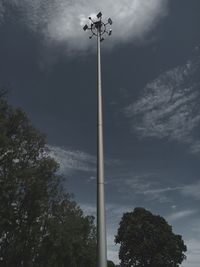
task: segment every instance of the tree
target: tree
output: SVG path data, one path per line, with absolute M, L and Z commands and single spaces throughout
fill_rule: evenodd
M 122 266 L 129 267 L 164 267 L 178 267 L 186 257 L 183 252 L 188 251 L 180 235 L 175 235 L 172 231 L 172 227 L 162 217 L 155 215 L 148 211 L 143 208 L 135 208 L 133 212 L 125 213 L 122 218 L 118 231 L 117 235 L 115 238 L 115 242 L 120 244 L 119 258 L 120 258 Z
M 83 267 L 94 267 L 96 260 L 96 228 L 94 227 L 93 220 L 94 218 L 88 216 L 84 217 L 82 211 L 75 202 L 70 202 L 65 200 L 60 204 L 54 206 L 53 211 L 51 217 L 47 222 L 46 232 L 43 239 L 40 255 L 37 259 L 34 266 L 53 267 Z M 48 251 L 48 259 L 46 256 Z
M 85 217 L 81 210 L 75 202 L 71 200 L 71 196 L 65 193 L 62 186 L 62 178 L 57 174 L 58 166 L 54 159 L 48 157 L 48 149 L 45 142 L 45 137 L 34 128 L 24 112 L 20 109 L 15 109 L 9 106 L 0 91 L 0 266 L 5 267 L 46 267 L 62 267 L 66 266 L 75 267 L 86 267 L 94 266 L 96 241 L 95 236 L 95 229 L 92 217 Z
M 107 267 L 115 267 L 115 265 L 113 261 L 108 260 L 107 263 Z

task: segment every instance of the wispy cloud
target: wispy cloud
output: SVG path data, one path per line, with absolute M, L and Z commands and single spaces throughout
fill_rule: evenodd
M 154 199 L 163 199 L 163 197 L 169 200 L 170 199 L 166 196 L 170 193 L 176 192 L 185 197 L 190 197 L 197 200 L 200 200 L 200 181 L 197 181 L 197 182 L 190 184 L 175 186 L 174 187 L 172 186 L 164 187 L 160 186 L 160 187 L 154 183 L 154 184 L 152 183 L 150 184 L 149 189 L 143 191 L 143 194 L 150 197 L 150 196 Z
M 72 171 L 78 171 L 95 172 L 96 168 L 96 157 L 84 152 L 76 150 L 68 150 L 60 147 L 52 146 L 48 146 L 49 150 L 49 155 L 52 157 L 59 163 L 60 167 L 60 172 L 63 174 L 68 174 Z
M 177 187 L 160 187 L 160 188 L 156 186 L 155 188 L 152 188 L 143 192 L 143 193 L 148 199 L 153 200 L 157 200 L 161 203 L 167 203 L 172 202 L 172 196 L 171 194 L 175 191 L 179 190 L 181 188 Z
M 195 136 L 195 131 L 200 125 L 200 111 L 199 104 L 200 94 L 199 89 L 200 85 L 199 81 L 197 82 L 197 76 L 200 66 L 199 58 L 196 61 L 192 60 L 188 61 L 185 65 L 179 66 L 160 75 L 158 78 L 146 85 L 140 98 L 135 102 L 127 107 L 126 107 L 125 112 L 126 116 L 130 118 L 132 128 L 141 138 L 150 137 L 155 137 L 160 139 L 165 138 L 169 140 L 174 140 L 180 142 L 188 143 L 190 145 L 192 154 L 200 151 L 199 139 Z
M 45 35 L 47 42 L 65 42 L 70 50 L 86 50 L 91 44 L 82 31 L 82 27 L 86 22 L 89 15 L 95 14 L 101 10 L 105 16 L 111 16 L 114 22 L 113 29 L 115 33 L 110 43 L 114 44 L 115 41 L 122 42 L 126 42 L 131 40 L 135 41 L 143 39 L 148 32 L 155 26 L 157 22 L 167 14 L 167 6 L 168 0 L 115 0 L 113 5 L 113 0 L 104 0 L 100 1 L 94 0 L 36 0 L 32 1 L 26 0 L 0 0 L 1 10 L 8 10 L 11 6 L 15 11 L 20 10 L 20 20 L 23 20 L 32 30 L 41 32 Z M 1 12 L 1 22 L 3 17 L 3 12 Z
M 162 196 L 166 196 L 166 194 L 175 192 L 185 197 L 190 197 L 197 200 L 200 200 L 200 181 L 198 180 L 197 182 L 190 184 L 182 184 L 178 186 L 158 187 L 158 185 L 151 183 L 149 187 L 149 189 L 143 191 L 143 194 L 148 196 L 153 196 L 153 198 L 162 198 Z
M 200 150 L 200 141 L 195 141 L 191 144 L 190 149 L 190 153 L 193 154 L 199 154 Z
M 121 196 L 122 194 L 124 199 L 141 198 L 143 202 L 144 201 L 148 202 L 149 201 L 156 201 L 160 203 L 164 203 L 171 202 L 171 194 L 175 191 L 180 190 L 180 187 L 174 186 L 167 186 L 169 185 L 164 186 L 162 182 L 158 179 L 158 175 L 155 173 L 147 173 L 145 174 L 137 175 L 133 174 L 131 175 L 129 174 L 130 177 L 115 180 L 115 179 L 109 181 L 108 186 L 111 182 L 113 188 L 114 185 Z
M 198 213 L 199 211 L 196 209 L 192 209 L 190 210 L 184 210 L 175 212 L 167 216 L 167 220 L 172 221 L 178 220 L 181 219 L 192 216 L 193 215 Z
M 190 221 L 190 228 L 195 235 L 195 236 L 199 235 L 200 238 L 200 216 L 198 217 L 192 218 Z
M 4 6 L 2 1 L 0 1 L 0 22 L 2 22 L 4 15 L 4 10 L 5 12 L 4 7 Z
M 180 188 L 176 187 L 172 188 L 171 187 L 167 187 L 165 188 L 150 189 L 145 191 L 144 190 L 144 194 L 151 194 L 149 195 L 153 194 L 154 195 L 161 194 L 169 192 L 175 191 Z
M 197 181 L 196 183 L 188 185 L 185 185 L 185 186 L 181 188 L 181 192 L 184 196 L 188 196 L 198 199 L 196 200 L 200 200 L 200 181 Z
M 140 173 L 142 174 L 128 173 L 125 172 L 120 175 L 124 178 L 106 179 L 108 180 L 107 186 L 111 188 L 115 188 L 115 190 L 124 200 L 131 199 L 140 199 L 146 202 L 151 201 L 155 201 L 161 203 L 171 203 L 175 209 L 177 207 L 172 204 L 175 200 L 178 195 L 180 199 L 181 198 L 186 197 L 190 198 L 194 200 L 200 200 L 200 181 L 196 178 L 196 182 L 185 184 L 187 183 L 176 182 L 173 180 L 167 179 L 163 180 L 161 174 L 157 173 Z M 188 177 L 189 181 L 191 177 Z
M 63 147 L 53 146 L 48 145 L 48 151 L 49 149 L 48 155 L 55 159 L 59 164 L 60 166 L 59 171 L 63 174 L 68 174 L 72 172 L 73 171 L 82 171 L 90 173 L 90 175 L 87 181 L 88 182 L 90 182 L 96 179 L 95 175 L 97 166 L 96 156 L 95 156 L 83 151 L 77 150 L 68 149 Z M 105 157 L 104 161 L 105 165 L 111 167 L 120 165 L 120 161 L 116 159 L 112 159 L 108 158 Z

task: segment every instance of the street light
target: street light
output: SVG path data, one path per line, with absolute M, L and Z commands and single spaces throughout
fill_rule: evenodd
M 107 26 L 108 24 L 112 25 L 113 21 L 109 18 L 107 23 L 102 22 L 102 14 L 100 11 L 97 15 L 97 19 L 93 20 L 90 16 L 89 18 L 90 22 L 90 26 L 86 25 L 83 28 L 83 30 L 90 30 L 92 34 L 89 38 L 97 37 L 97 101 L 98 105 L 97 106 L 97 115 L 98 120 L 97 125 L 97 267 L 107 267 L 107 253 L 106 230 L 105 207 L 104 192 L 104 164 L 103 141 L 103 129 L 102 94 L 101 71 L 101 52 L 100 47 L 101 47 L 100 43 L 104 40 L 103 36 L 106 34 L 110 36 L 112 32 L 112 30 L 107 31 Z

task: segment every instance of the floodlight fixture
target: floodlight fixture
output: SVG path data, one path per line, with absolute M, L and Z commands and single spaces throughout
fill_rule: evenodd
M 97 18 L 100 19 L 102 17 L 102 13 L 100 12 L 97 14 Z
M 84 32 L 85 31 L 88 29 L 88 25 L 85 25 L 83 28 Z
M 105 35 L 105 33 L 110 36 L 112 34 L 112 30 L 107 31 L 107 26 L 108 24 L 112 25 L 113 23 L 112 19 L 110 17 L 107 21 L 107 23 L 104 23 L 102 20 L 102 12 L 99 12 L 97 15 L 98 20 L 93 19 L 90 15 L 89 19 L 90 21 L 90 26 L 86 25 L 83 28 L 84 31 L 89 30 L 92 32 L 92 35 L 88 38 L 93 39 L 91 38 L 95 36 L 97 37 L 99 36 L 101 42 L 102 38 L 104 41 L 103 35 Z
M 109 17 L 108 22 L 111 26 L 113 23 L 112 19 L 110 18 Z

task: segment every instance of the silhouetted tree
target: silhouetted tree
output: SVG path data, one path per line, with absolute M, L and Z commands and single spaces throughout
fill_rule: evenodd
M 107 267 L 115 267 L 115 265 L 113 261 L 108 260 L 107 263 Z
M 115 242 L 120 244 L 119 258 L 120 258 L 123 267 L 130 267 L 132 266 L 136 267 L 178 267 L 186 257 L 184 253 L 187 249 L 180 235 L 175 235 L 172 231 L 172 227 L 162 217 L 155 215 L 148 211 L 143 208 L 135 208 L 133 212 L 125 213 L 122 218 L 115 241 Z
M 3 97 L 4 93 L 0 93 L 0 266 L 5 267 L 57 267 L 93 267 L 95 264 L 95 248 L 96 244 L 95 231 L 92 217 L 85 217 L 76 203 L 72 201 L 70 195 L 63 192 L 62 185 L 62 178 L 57 174 L 58 166 L 54 159 L 48 157 L 48 150 L 46 145 L 44 136 L 34 128 L 24 112 L 19 109 L 15 109 L 9 106 Z

